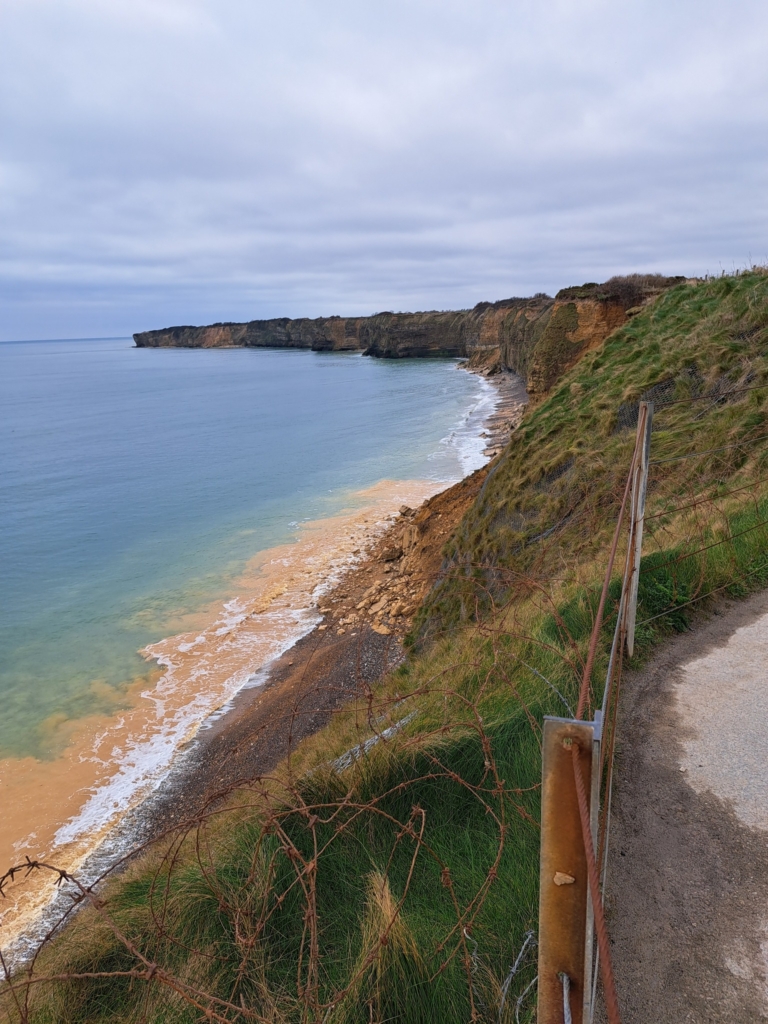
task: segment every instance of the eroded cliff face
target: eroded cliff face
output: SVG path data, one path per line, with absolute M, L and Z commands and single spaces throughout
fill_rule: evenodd
M 513 299 L 491 304 L 480 304 L 472 311 L 475 316 L 472 332 L 468 332 L 467 354 L 472 368 L 483 369 L 491 373 L 497 370 L 512 369 L 527 381 L 530 360 L 546 329 L 555 300 L 545 295 L 539 295 L 529 299 Z
M 366 354 L 386 358 L 445 356 L 464 357 L 467 352 L 465 336 L 465 322 L 471 311 L 462 310 L 445 312 L 433 311 L 418 313 L 379 313 L 361 320 L 360 333 L 361 346 Z
M 613 278 L 601 285 L 592 283 L 562 290 L 554 299 L 546 295 L 480 303 L 470 310 L 411 313 L 382 312 L 368 317 L 348 318 L 344 317 L 256 320 L 245 323 L 224 323 L 201 327 L 176 327 L 133 334 L 137 347 L 247 347 L 304 348 L 316 351 L 362 351 L 367 355 L 386 358 L 445 356 L 468 358 L 470 367 L 492 373 L 498 370 L 513 370 L 525 379 L 530 395 L 543 395 L 586 351 L 599 345 L 638 307 L 654 299 L 659 293 L 685 280 L 654 275 L 631 275 Z
M 469 358 L 472 368 L 511 369 L 526 377 L 530 352 L 542 334 L 554 300 L 544 294 L 532 298 L 503 300 L 495 303 L 479 303 L 473 309 L 454 312 L 431 312 L 412 314 L 378 314 L 361 322 L 360 337 L 366 354 L 382 357 L 433 356 L 446 355 Z
M 358 339 L 360 318 L 346 318 L 335 316 L 330 318 L 302 319 L 279 318 L 267 320 L 256 320 L 244 323 L 221 323 L 202 327 L 182 326 L 137 333 L 133 335 L 137 347 L 182 347 L 201 348 L 236 347 L 304 348 L 320 351 L 358 350 L 361 346 Z
M 546 324 L 531 352 L 526 374 L 529 394 L 545 394 L 563 373 L 576 363 L 586 351 L 599 345 L 618 327 L 627 320 L 627 311 L 621 303 L 614 301 L 603 301 L 587 299 L 578 299 L 571 301 L 556 300 L 549 311 Z

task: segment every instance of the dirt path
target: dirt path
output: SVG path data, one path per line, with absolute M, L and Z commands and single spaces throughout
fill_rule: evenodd
M 748 1024 L 768 1020 L 768 592 L 745 601 L 721 606 L 710 619 L 701 619 L 694 630 L 670 642 L 641 672 L 626 673 L 623 683 L 606 901 L 623 1024 Z

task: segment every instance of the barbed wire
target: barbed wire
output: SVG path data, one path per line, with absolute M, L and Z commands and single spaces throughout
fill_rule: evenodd
M 765 480 L 757 475 L 748 483 L 705 497 L 697 496 L 691 501 L 644 515 L 645 520 L 675 517 L 705 505 L 714 506 L 723 520 L 727 535 L 713 542 L 700 543 L 712 528 L 710 519 L 705 516 L 699 522 L 698 513 L 687 521 L 691 528 L 681 542 L 679 528 L 683 520 L 676 521 L 677 528 L 668 532 L 672 545 L 689 544 L 688 549 L 660 561 L 658 556 L 664 554 L 663 539 L 657 555 L 643 558 L 638 575 L 646 578 L 662 570 L 676 570 L 684 563 L 728 545 L 734 550 L 736 542 L 768 526 L 768 521 L 758 514 L 764 510 Z M 622 675 L 624 640 L 621 632 L 623 603 L 628 581 L 624 579 L 606 680 L 603 708 L 603 724 L 601 786 L 601 803 L 598 824 L 598 851 L 596 863 L 601 866 L 600 891 L 605 891 L 607 873 L 611 807 L 613 791 L 613 771 L 619 691 Z M 741 568 L 734 556 L 726 581 L 714 586 L 704 584 L 704 563 L 699 569 L 701 592 L 681 602 L 673 590 L 671 602 L 667 608 L 636 621 L 636 630 L 690 606 L 738 586 L 743 594 L 743 586 L 768 572 L 768 563 L 762 558 L 757 566 Z M 768 435 L 763 435 L 731 445 L 702 449 L 681 456 L 649 461 L 650 467 L 703 457 L 732 448 L 748 449 L 754 455 L 764 450 L 754 445 Z M 733 529 L 746 504 L 759 519 L 740 530 Z M 597 990 L 598 968 L 604 951 L 597 949 L 593 974 L 591 1006 L 594 1013 Z M 714 503 L 743 496 L 742 505 L 727 502 L 723 508 Z M 662 480 L 654 500 L 665 502 Z M 604 979 L 603 993 L 606 1003 L 611 996 Z M 701 539 L 697 545 L 690 547 L 690 541 L 695 535 Z M 648 537 L 655 539 L 654 532 L 648 531 Z M 582 807 L 582 826 L 585 820 Z
M 752 439 L 747 439 L 727 445 L 721 446 L 703 451 L 699 451 L 657 460 L 650 461 L 650 466 L 656 466 L 674 462 L 678 462 L 701 457 L 705 455 L 713 454 L 732 449 L 748 447 L 756 441 L 768 439 L 768 434 L 764 434 Z M 760 451 L 766 449 L 757 449 Z
M 688 504 L 667 509 L 645 516 L 645 522 L 658 518 L 676 514 L 704 504 L 710 504 L 723 499 L 748 490 L 754 491 L 757 486 L 768 484 L 768 480 L 764 479 L 759 479 L 740 487 L 714 495 L 700 498 Z
M 715 403 L 726 400 L 735 395 L 757 390 L 762 390 L 768 388 L 768 383 L 755 385 L 730 389 L 720 392 L 711 392 L 663 402 L 662 404 L 663 408 L 705 400 L 709 400 Z

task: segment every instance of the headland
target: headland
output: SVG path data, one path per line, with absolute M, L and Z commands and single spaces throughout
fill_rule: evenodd
M 317 351 L 359 351 L 366 355 L 383 358 L 444 357 L 467 358 L 469 367 L 489 373 L 510 370 L 524 378 L 531 396 L 546 394 L 556 380 L 590 349 L 601 344 L 608 335 L 666 289 L 686 280 L 682 277 L 637 274 L 611 278 L 603 284 L 591 283 L 563 289 L 553 298 L 544 294 L 479 303 L 471 309 L 454 311 L 384 312 L 362 317 L 279 318 L 198 326 L 179 326 L 134 333 L 136 347 L 240 348 L 305 348 Z

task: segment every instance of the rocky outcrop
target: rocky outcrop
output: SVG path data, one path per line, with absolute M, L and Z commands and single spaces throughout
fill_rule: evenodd
M 417 313 L 399 313 L 383 312 L 361 320 L 360 337 L 364 352 L 369 355 L 387 358 L 442 356 L 464 357 L 467 353 L 465 326 L 471 311 L 462 310 L 445 312 L 433 311 Z
M 609 300 L 579 299 L 571 301 L 557 299 L 552 305 L 541 333 L 531 350 L 526 372 L 529 393 L 534 394 L 546 393 L 560 376 L 576 362 L 588 349 L 599 345 L 618 327 L 627 320 L 627 310 L 619 303 Z
M 513 369 L 522 376 L 526 375 L 528 354 L 541 334 L 554 300 L 548 296 L 541 294 L 531 298 L 502 300 L 496 303 L 482 302 L 471 309 L 454 312 L 395 313 L 380 313 L 361 321 L 360 334 L 363 350 L 369 355 L 391 358 L 414 356 L 442 356 L 468 357 L 473 368 L 500 369 Z
M 362 351 L 367 355 L 386 358 L 445 356 L 468 358 L 470 366 L 488 373 L 509 368 L 525 378 L 530 395 L 544 394 L 587 350 L 601 344 L 627 317 L 662 291 L 686 280 L 655 275 L 631 275 L 561 290 L 554 299 L 546 295 L 480 303 L 470 310 L 409 313 L 381 312 L 368 317 L 348 318 L 342 317 L 256 320 L 245 323 L 220 323 L 204 327 L 182 326 L 133 334 L 137 347 L 243 347 L 304 348 L 316 351 Z

